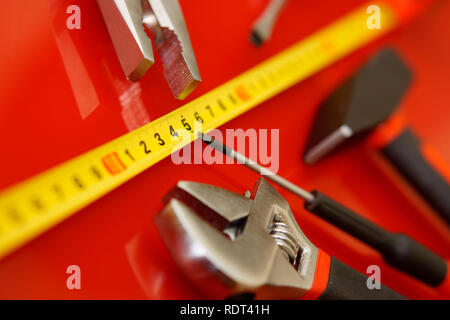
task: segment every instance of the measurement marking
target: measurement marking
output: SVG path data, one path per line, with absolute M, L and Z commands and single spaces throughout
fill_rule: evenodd
M 195 112 L 194 115 L 195 119 L 202 124 L 204 123 L 204 121 L 202 117 L 200 116 L 199 112 Z
M 78 188 L 80 189 L 84 189 L 84 185 L 78 176 L 73 176 L 73 181 Z
M 121 160 L 116 152 L 114 152 L 109 154 L 102 158 L 102 161 L 105 167 L 112 175 L 116 175 L 126 170 L 126 166 L 125 165 Z
M 234 96 L 233 96 L 230 92 L 229 97 L 233 104 L 237 105 L 238 103 L 238 102 Z
M 132 155 L 128 149 L 127 150 L 126 148 L 125 153 L 134 163 L 135 159 Z
M 54 184 L 51 188 L 56 195 L 59 200 L 61 200 L 65 198 L 64 192 L 61 186 L 57 184 Z
M 7 211 L 8 218 L 12 221 L 17 224 L 21 224 L 24 222 L 23 218 L 17 210 L 13 208 L 8 208 Z
M 212 117 L 215 117 L 214 112 L 212 110 L 211 106 L 208 105 L 204 108 L 208 110 L 209 110 L 210 113 Z
M 226 107 L 220 99 L 217 100 L 217 101 L 219 105 L 223 110 L 227 110 L 227 108 Z
M 92 166 L 91 169 L 91 171 L 96 178 L 100 180 L 104 179 L 103 178 L 103 177 L 100 171 L 94 166 Z
M 151 152 L 151 150 L 147 148 L 147 146 L 145 142 L 146 141 L 141 140 L 143 141 L 140 141 L 140 146 L 142 146 L 144 150 L 145 154 L 150 154 Z
M 39 198 L 32 198 L 31 201 L 32 206 L 36 209 L 36 210 L 41 211 L 44 209 L 44 205 L 43 204 Z
M 245 102 L 250 100 L 251 98 L 250 94 L 249 94 L 246 89 L 242 84 L 235 89 L 235 91 L 237 95 L 241 100 Z M 251 85 L 253 85 L 252 83 Z

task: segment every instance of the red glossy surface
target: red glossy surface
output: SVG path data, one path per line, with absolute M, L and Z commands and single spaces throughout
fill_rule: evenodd
M 185 103 L 173 99 L 162 74 L 159 60 L 131 93 L 131 104 L 124 103 L 123 94 L 133 85 L 124 78 L 95 0 L 25 0 L 3 2 L 0 14 L 0 68 L 2 76 L 0 80 L 0 188 L 4 188 L 123 134 L 131 128 L 162 115 Z M 165 192 L 179 180 L 192 180 L 220 185 L 240 193 L 253 185 L 256 175 L 241 166 L 174 165 L 166 159 L 4 259 L 0 261 L 0 298 L 121 298 L 154 299 L 199 297 L 177 268 L 162 243 L 152 222 L 152 216 L 162 208 L 161 199 Z M 305 187 L 321 189 L 388 229 L 407 233 L 448 259 L 450 255 L 450 236 L 447 228 L 381 158 L 362 143 L 356 144 L 310 168 L 303 165 L 300 159 L 312 120 L 319 103 L 348 73 L 359 65 L 375 47 L 371 46 L 355 54 L 227 124 L 223 128 L 280 128 L 280 174 Z M 252 22 L 266 5 L 267 0 L 223 1 L 197 0 L 180 0 L 204 81 L 188 99 L 197 97 L 302 38 L 365 1 L 291 1 L 278 24 L 271 42 L 257 50 L 248 43 L 247 34 Z M 402 107 L 410 124 L 450 162 L 449 98 L 450 43 L 445 35 L 450 32 L 450 2 L 438 0 L 427 13 L 408 27 L 393 34 L 386 41 L 398 49 L 414 70 L 416 80 Z M 445 298 L 433 289 L 387 266 L 375 251 L 308 213 L 295 197 L 281 190 L 290 203 L 304 232 L 319 247 L 359 270 L 364 272 L 368 265 L 377 264 L 382 267 L 382 282 L 410 298 Z M 66 7 L 75 3 L 82 8 L 82 30 L 68 31 L 65 24 Z M 66 267 L 73 264 L 80 265 L 82 273 L 82 290 L 69 291 L 66 287 Z

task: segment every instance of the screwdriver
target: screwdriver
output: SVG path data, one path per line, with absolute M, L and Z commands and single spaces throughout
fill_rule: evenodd
M 250 159 L 206 134 L 198 133 L 204 143 L 247 167 L 296 195 L 305 201 L 305 209 L 348 233 L 378 251 L 383 257 L 386 263 L 433 287 L 438 287 L 445 282 L 447 277 L 447 262 L 429 249 L 403 233 L 392 233 L 371 222 L 317 190 L 310 192 L 303 189 Z

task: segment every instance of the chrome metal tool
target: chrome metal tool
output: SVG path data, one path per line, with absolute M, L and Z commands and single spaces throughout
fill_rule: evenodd
M 256 21 L 253 26 L 251 34 L 250 39 L 255 46 L 260 46 L 269 39 L 272 33 L 275 24 L 280 13 L 287 1 L 288 0 L 271 0 L 269 4 L 266 8 L 262 14 Z
M 303 297 L 329 299 L 403 299 L 401 295 L 383 286 L 378 290 L 370 290 L 367 285 L 367 277 L 325 253 L 312 244 L 299 227 L 291 211 L 288 203 L 267 181 L 261 178 L 257 182 L 252 191 L 242 195 L 217 187 L 200 183 L 181 181 L 167 195 L 164 200 L 166 205 L 162 212 L 156 216 L 157 227 L 167 246 L 184 273 L 191 279 L 193 283 L 209 297 L 214 298 L 298 299 Z
M 174 96 L 179 99 L 183 99 L 189 95 L 201 81 L 200 74 L 181 8 L 177 0 L 97 0 L 123 70 L 127 78 L 133 81 L 139 81 L 153 64 L 155 60 L 151 40 L 147 33 L 151 33 L 154 39 L 155 47 L 162 61 L 166 80 Z

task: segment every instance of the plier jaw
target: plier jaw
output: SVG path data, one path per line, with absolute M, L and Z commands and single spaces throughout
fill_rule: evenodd
M 143 77 L 155 61 L 153 51 L 152 41 L 146 32 L 152 33 L 155 43 L 155 47 L 158 52 L 163 64 L 165 78 L 174 96 L 179 99 L 185 99 L 201 81 L 201 78 L 181 8 L 177 0 L 97 0 L 112 40 L 123 71 L 129 80 L 138 81 Z
M 156 224 L 168 248 L 181 268 L 196 286 L 213 298 L 226 298 L 244 295 L 260 299 L 296 299 L 302 296 L 311 288 L 313 283 L 318 250 L 306 237 L 296 223 L 287 202 L 268 182 L 261 178 L 257 183 L 249 198 L 218 187 L 191 182 L 180 182 L 165 198 L 166 206 L 156 218 Z

